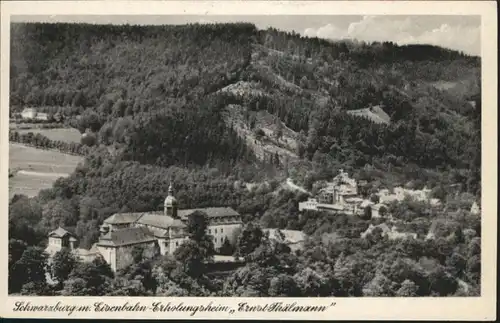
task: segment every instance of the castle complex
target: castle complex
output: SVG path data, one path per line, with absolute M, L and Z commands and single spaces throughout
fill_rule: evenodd
M 307 201 L 299 203 L 299 211 L 307 210 L 322 211 L 326 211 L 334 213 L 341 213 L 351 215 L 361 215 L 366 207 L 370 205 L 372 217 L 381 217 L 379 211 L 386 206 L 394 201 L 403 201 L 406 197 L 419 201 L 427 201 L 433 206 L 441 205 L 439 199 L 430 197 L 430 190 L 426 188 L 419 190 L 413 190 L 400 187 L 394 188 L 393 192 L 387 189 L 383 189 L 375 194 L 379 198 L 379 203 L 375 203 L 368 199 L 361 198 L 358 194 L 358 185 L 355 179 L 349 177 L 348 174 L 341 169 L 339 174 L 334 178 L 332 182 L 328 182 L 326 186 L 319 191 L 316 198 L 309 198 Z
M 144 252 L 153 253 L 159 251 L 161 255 L 172 254 L 188 236 L 186 226 L 189 215 L 197 211 L 201 212 L 206 216 L 208 223 L 207 233 L 212 236 L 214 244 L 216 250 L 222 246 L 226 240 L 234 246 L 242 225 L 241 217 L 233 208 L 221 207 L 215 207 L 195 209 L 178 209 L 178 204 L 173 192 L 172 184 L 170 185 L 167 196 L 164 202 L 164 211 L 158 211 L 131 213 L 118 213 L 106 218 L 101 226 L 99 241 L 94 244 L 90 250 L 77 248 L 77 239 L 73 234 L 61 228 L 49 233 L 49 243 L 46 250 L 51 256 L 64 247 L 70 248 L 82 261 L 90 261 L 100 254 L 109 264 L 113 271 L 126 267 L 133 263 L 132 249 L 137 246 L 143 247 Z
M 339 174 L 334 178 L 332 182 L 328 182 L 325 188 L 321 189 L 318 194 L 317 198 L 309 198 L 307 201 L 299 203 L 299 211 L 307 210 L 324 211 L 339 213 L 352 214 L 350 215 L 358 214 L 364 210 L 362 209 L 364 200 L 358 196 L 358 186 L 356 180 L 349 177 L 348 174 L 341 169 Z

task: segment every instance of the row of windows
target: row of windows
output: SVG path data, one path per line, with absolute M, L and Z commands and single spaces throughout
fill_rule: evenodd
M 222 244 L 226 238 L 227 240 L 227 236 L 223 237 L 222 236 L 219 240 Z M 213 238 L 215 243 L 217 243 L 218 239 L 219 238 L 215 237 Z M 176 248 L 177 247 L 179 246 L 179 242 L 177 240 L 175 243 Z M 215 229 L 215 233 L 217 233 L 217 229 Z M 221 234 L 223 232 L 222 228 L 221 230 Z M 164 244 L 167 245 L 167 243 Z M 210 233 L 210 230 L 209 231 Z
M 212 218 L 210 219 L 210 223 L 225 223 L 237 221 L 239 221 L 242 219 L 239 217 L 224 217 L 222 218 Z
M 221 237 L 219 241 L 222 243 L 224 242 L 224 241 L 227 237 L 228 236 L 224 237 Z M 217 237 L 214 237 L 214 241 L 216 244 L 218 240 Z
M 218 232 L 217 228 L 215 228 L 214 231 L 215 234 L 219 233 Z M 220 228 L 220 233 L 223 233 L 223 228 Z M 208 229 L 208 233 L 211 234 L 211 229 Z

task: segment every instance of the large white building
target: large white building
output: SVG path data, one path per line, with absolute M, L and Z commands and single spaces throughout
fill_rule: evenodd
M 49 243 L 50 255 L 65 247 L 69 247 L 84 260 L 90 260 L 99 254 L 108 262 L 114 271 L 127 266 L 133 262 L 131 250 L 136 246 L 143 246 L 148 253 L 158 249 L 162 255 L 171 254 L 188 238 L 186 227 L 188 217 L 195 212 L 201 212 L 208 219 L 208 234 L 212 236 L 214 246 L 216 250 L 222 246 L 225 240 L 234 245 L 242 226 L 241 216 L 231 208 L 225 207 L 215 207 L 195 209 L 178 209 L 178 204 L 173 194 L 172 186 L 170 186 L 164 205 L 164 211 L 139 212 L 135 213 L 117 213 L 107 218 L 101 226 L 101 234 L 98 242 L 94 244 L 90 250 L 76 249 L 76 241 L 75 237 L 62 228 L 55 231 L 57 235 L 49 235 Z

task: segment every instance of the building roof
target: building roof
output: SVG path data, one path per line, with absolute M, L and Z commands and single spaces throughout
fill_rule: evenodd
M 74 237 L 74 235 L 68 231 L 63 228 L 59 226 L 56 230 L 53 231 L 48 234 L 49 237 L 63 238 L 64 236 L 69 235 L 72 237 Z M 73 240 L 74 241 L 77 239 Z
M 100 251 L 91 249 L 89 250 L 81 248 L 78 248 L 73 250 L 76 255 L 81 256 L 88 256 L 98 254 L 99 252 Z
M 24 108 L 22 112 L 22 113 L 35 112 L 36 112 L 36 109 L 34 108 Z
M 116 213 L 104 220 L 104 224 L 120 224 L 139 223 L 151 225 L 163 228 L 167 228 L 171 226 L 183 226 L 180 221 L 164 215 L 163 211 L 152 211 L 150 212 L 122 213 Z M 176 211 L 180 218 L 184 220 L 191 214 L 197 211 L 205 213 L 208 218 L 221 217 L 237 216 L 241 215 L 230 207 L 210 207 L 208 208 L 186 209 Z
M 117 213 L 112 215 L 106 219 L 104 221 L 105 224 L 122 224 L 133 223 L 137 221 L 144 213 L 145 212 L 138 212 L 136 213 Z
M 179 227 L 181 228 L 186 226 L 180 219 L 175 219 L 169 216 L 164 215 L 163 212 L 148 212 L 150 213 L 145 213 L 135 222 L 137 223 L 166 229 L 170 227 Z
M 100 246 L 106 246 L 115 247 L 143 243 L 151 242 L 156 240 L 152 233 L 147 228 L 141 227 L 133 227 L 135 228 L 130 228 L 108 232 L 108 233 L 102 236 L 97 244 Z
M 183 219 L 187 218 L 188 216 L 196 211 L 200 211 L 206 214 L 208 218 L 220 217 L 239 216 L 240 214 L 231 208 L 229 207 L 211 207 L 207 208 L 191 209 L 178 210 L 178 215 Z
M 243 260 L 239 258 L 237 258 L 233 256 L 215 255 L 213 257 L 213 261 L 216 263 L 227 263 L 242 262 Z
M 344 207 L 342 205 L 336 204 L 317 204 L 317 207 L 320 208 L 336 210 L 344 210 Z

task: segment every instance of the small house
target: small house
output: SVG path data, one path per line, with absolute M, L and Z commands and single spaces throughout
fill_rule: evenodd
M 35 119 L 37 115 L 37 113 L 36 109 L 32 108 L 25 108 L 21 113 L 21 117 L 24 119 Z

